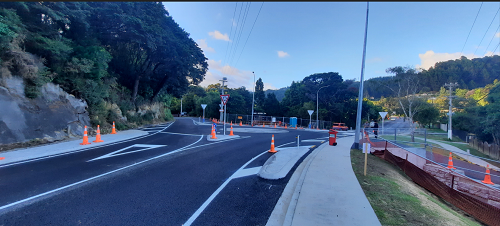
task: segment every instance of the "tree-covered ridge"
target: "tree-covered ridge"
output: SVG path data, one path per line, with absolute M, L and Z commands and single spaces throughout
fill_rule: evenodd
M 421 89 L 418 91 L 421 93 L 432 92 L 437 93 L 445 83 L 459 83 L 459 88 L 471 90 L 482 87 L 493 83 L 496 79 L 500 79 L 500 56 L 494 55 L 481 58 L 475 58 L 470 60 L 463 56 L 459 59 L 436 63 L 434 67 L 432 67 L 427 70 L 423 70 L 417 73 L 419 77 Z M 391 90 L 379 85 L 392 79 L 393 76 L 383 76 L 370 79 L 368 79 L 365 83 L 366 96 L 377 98 L 391 96 Z
M 36 98 L 39 87 L 49 80 L 58 84 L 67 92 L 87 101 L 91 118 L 98 118 L 95 124 L 113 120 L 109 112 L 105 112 L 103 105 L 107 103 L 118 103 L 123 113 L 145 102 L 161 100 L 168 102 L 169 96 L 179 97 L 187 91 L 189 85 L 197 85 L 203 80 L 208 67 L 205 56 L 194 40 L 171 18 L 161 2 L 1 2 L 0 7 L 0 60 L 3 74 L 7 71 L 12 74 L 22 76 L 26 85 L 26 96 Z

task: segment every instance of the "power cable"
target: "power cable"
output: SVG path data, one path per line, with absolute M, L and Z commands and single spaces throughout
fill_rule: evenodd
M 495 19 L 498 14 L 498 13 L 500 10 L 500 8 L 499 8 L 496 13 L 490 24 L 487 29 L 481 40 L 479 44 L 476 48 L 476 49 L 473 54 L 474 55 L 481 44 L 483 40 L 490 28 Z
M 237 25 L 236 23 L 235 36 L 237 32 L 237 31 L 240 21 L 241 13 L 243 6 L 243 4 L 241 4 L 238 20 Z M 229 56 L 231 56 L 232 48 L 233 50 L 234 40 L 233 42 L 232 40 L 231 45 L 229 52 Z M 224 66 L 222 72 L 224 74 L 226 70 L 225 70 Z M 227 63 L 226 61 L 226 65 L 228 65 Z
M 484 54 L 483 52 L 483 56 L 485 56 L 488 49 L 491 43 L 494 39 L 497 33 L 500 29 L 500 23 L 499 26 L 495 32 L 494 32 L 493 36 L 490 41 L 487 47 L 486 48 Z
M 239 61 L 240 58 L 243 52 L 245 47 L 252 32 L 255 24 L 260 14 L 262 7 L 264 3 L 263 1 L 262 4 L 257 15 L 255 20 L 249 33 L 249 35 L 248 35 L 244 45 L 240 54 L 236 62 L 235 67 Z
M 477 18 L 479 14 L 480 10 L 481 9 L 484 2 L 482 2 L 477 14 L 474 21 L 472 26 L 467 37 L 465 42 L 461 51 L 460 58 L 461 58 L 463 51 L 464 48 L 467 42 L 471 32 L 473 28 Z
M 231 24 L 231 28 L 229 36 L 229 40 L 232 40 L 230 39 L 231 37 L 233 25 L 235 14 L 237 8 L 237 4 L 239 3 L 236 2 L 235 8 L 234 10 L 232 19 Z M 226 51 L 223 63 L 226 63 L 227 52 L 229 47 L 229 43 L 231 42 L 228 41 L 226 49 Z
M 492 56 L 493 56 L 495 52 L 500 45 L 500 41 L 499 44 L 498 43 L 495 49 L 494 49 L 491 55 Z
M 246 21 L 248 14 L 249 8 L 250 10 L 250 4 L 252 3 L 248 3 L 247 6 L 249 6 L 245 9 L 245 13 L 244 15 L 242 27 L 241 26 L 240 32 L 237 38 L 236 45 L 231 58 L 230 64 L 232 64 L 234 57 L 237 52 L 237 51 L 241 37 Z

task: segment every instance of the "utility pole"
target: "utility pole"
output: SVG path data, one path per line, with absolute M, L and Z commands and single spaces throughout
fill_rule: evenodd
M 354 149 L 360 149 L 359 144 L 361 129 L 361 113 L 362 109 L 363 93 L 363 86 L 365 62 L 366 52 L 367 34 L 368 24 L 369 2 L 367 2 L 367 6 L 366 19 L 365 26 L 364 43 L 363 50 L 362 63 L 360 81 L 359 91 L 358 98 L 358 103 L 356 121 L 355 138 L 353 146 Z
M 251 115 L 252 113 L 251 122 L 251 126 L 253 126 L 253 120 L 254 116 L 253 118 L 254 110 L 254 102 L 255 88 L 256 84 L 255 83 L 255 74 L 256 73 L 252 72 L 254 76 L 254 84 L 253 88 L 252 103 L 252 110 Z
M 452 89 L 457 86 L 458 86 L 458 83 L 456 82 L 454 83 L 445 83 L 444 87 L 449 87 L 449 109 L 448 116 L 449 114 L 448 131 L 448 139 L 452 140 L 452 98 L 456 97 L 454 96 L 452 96 Z
M 223 79 L 222 80 L 218 80 L 222 82 L 221 93 L 221 95 L 224 95 L 224 83 L 227 82 L 227 77 L 223 77 Z M 225 117 L 224 119 L 225 112 L 223 111 L 221 111 L 220 120 L 221 121 L 224 123 L 224 136 L 225 134 Z M 221 100 L 221 110 L 224 110 L 224 105 L 222 99 Z

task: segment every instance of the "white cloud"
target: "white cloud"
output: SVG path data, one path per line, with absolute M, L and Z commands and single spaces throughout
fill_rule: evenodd
M 220 83 L 223 77 L 227 77 L 228 81 L 227 85 L 230 88 L 238 88 L 244 85 L 249 91 L 253 90 L 253 73 L 250 71 L 245 71 L 226 65 L 225 66 L 221 65 L 221 61 L 209 60 L 207 62 L 209 71 L 207 72 L 204 80 L 199 84 L 205 87 L 212 84 Z
M 382 62 L 383 61 L 382 58 L 376 57 L 374 58 L 369 59 L 368 58 L 367 63 L 371 63 Z
M 279 57 L 281 58 L 289 56 L 290 55 L 286 52 L 282 51 L 277 51 Z
M 270 83 L 265 83 L 264 81 L 264 90 L 266 90 L 270 89 L 274 90 L 279 89 L 277 88 L 273 85 Z
M 207 39 L 201 39 L 196 41 L 198 42 L 197 43 L 200 48 L 205 52 L 215 52 L 215 50 L 213 48 L 208 46 L 206 40 Z
M 212 32 L 207 33 L 210 35 L 210 36 L 218 40 L 230 41 L 228 36 L 227 34 L 223 34 L 216 30 Z
M 500 32 L 497 32 L 495 35 L 495 37 L 500 38 Z
M 432 66 L 432 67 L 435 66 L 435 63 L 440 62 L 451 60 L 459 59 L 460 57 L 460 52 L 452 53 L 435 53 L 434 51 L 430 50 L 423 54 L 419 54 L 419 57 L 421 61 L 420 65 L 416 64 L 415 68 L 419 68 L 428 69 Z M 481 56 L 471 54 L 461 54 L 469 59 L 483 57 Z M 488 53 L 485 54 L 488 56 Z

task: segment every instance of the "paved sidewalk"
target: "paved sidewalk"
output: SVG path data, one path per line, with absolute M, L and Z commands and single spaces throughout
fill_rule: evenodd
M 350 149 L 355 137 L 351 137 L 341 138 L 337 140 L 338 146 L 329 146 L 327 142 L 320 146 L 301 163 L 292 176 L 266 225 L 291 225 L 295 226 L 310 225 L 381 225 L 357 180 L 352 168 L 350 158 Z
M 477 157 L 467 153 L 467 152 L 460 149 L 454 146 L 441 142 L 437 140 L 429 139 L 426 140 L 433 143 L 435 143 L 441 146 L 445 149 L 450 151 L 474 164 L 485 167 L 489 164 L 490 169 L 494 169 L 500 172 L 500 168 L 490 164 L 487 162 Z M 425 140 L 421 138 L 416 138 L 414 139 L 418 139 Z

